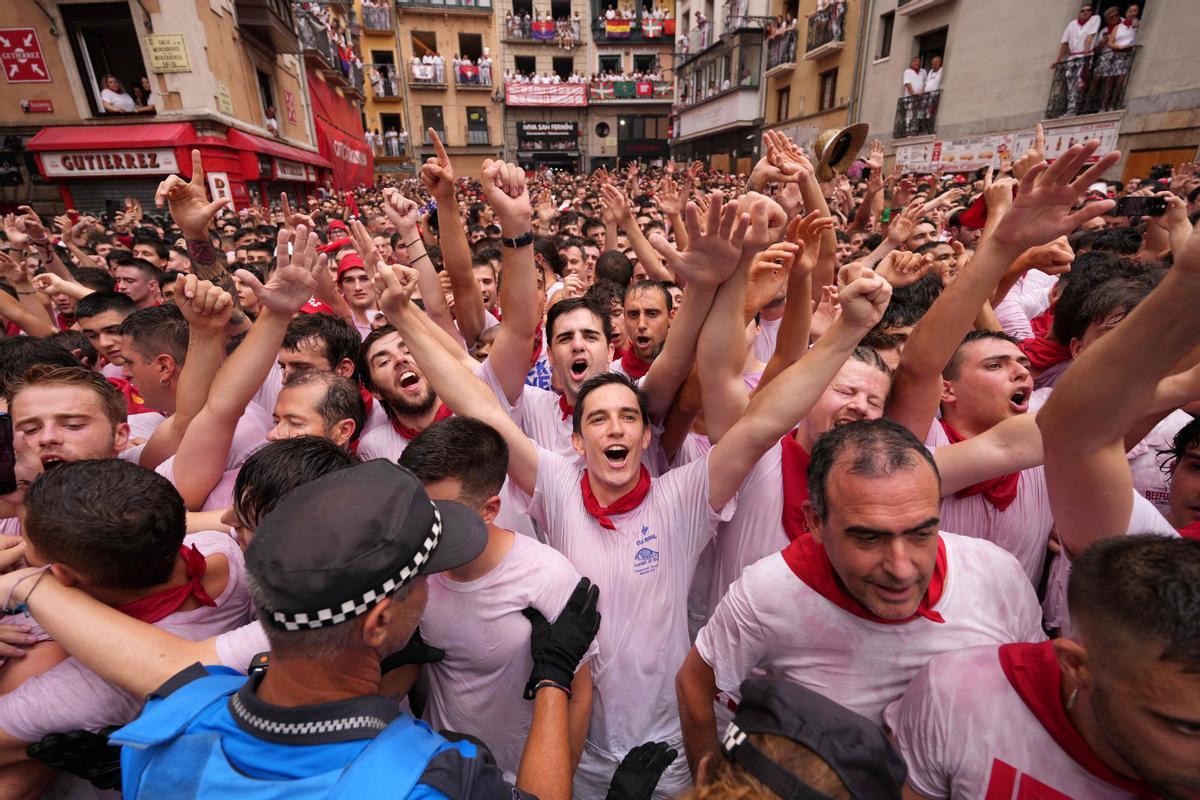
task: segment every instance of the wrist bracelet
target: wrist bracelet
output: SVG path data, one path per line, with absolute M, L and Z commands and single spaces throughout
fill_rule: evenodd
M 535 693 L 543 688 L 549 687 L 559 689 L 566 693 L 569 698 L 572 694 L 571 690 L 569 687 L 550 679 L 543 679 L 538 681 L 534 689 Z M 30 593 L 32 595 L 32 589 Z
M 3 607 L 0 607 L 0 612 L 14 615 L 28 612 L 28 607 L 27 603 L 37 586 L 47 573 L 52 565 L 47 565 L 23 577 L 14 584 L 4 602 Z M 14 594 L 19 586 L 27 580 L 37 576 L 37 581 L 34 586 L 26 596 L 25 601 L 14 607 L 10 607 L 10 603 Z
M 406 249 L 410 247 L 420 241 L 421 241 L 420 237 L 416 238 L 412 242 L 406 243 L 403 245 Z
M 36 290 L 26 291 L 22 291 L 14 289 L 18 295 L 32 295 L 36 294 Z

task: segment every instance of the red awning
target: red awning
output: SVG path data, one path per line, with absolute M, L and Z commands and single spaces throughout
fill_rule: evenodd
M 231 128 L 227 135 L 229 145 L 235 148 L 293 161 L 312 165 L 323 168 L 332 168 L 332 163 L 321 155 L 292 146 L 269 140 Z
M 123 125 L 100 125 L 47 127 L 35 134 L 27 145 L 27 149 L 34 151 L 76 150 L 93 150 L 109 148 L 153 148 L 181 146 L 196 143 L 195 129 L 190 122 L 176 123 L 150 123 Z

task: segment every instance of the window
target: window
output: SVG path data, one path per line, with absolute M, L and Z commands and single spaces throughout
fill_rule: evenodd
M 394 131 L 398 132 L 403 129 L 402 119 L 400 114 L 389 113 L 379 114 L 380 128 L 380 132 Z
M 469 145 L 488 145 L 490 141 L 486 107 L 467 107 L 467 139 Z
M 894 10 L 881 15 L 880 20 L 880 27 L 879 44 L 876 59 L 884 59 L 890 56 L 894 25 L 895 15 Z
M 621 116 L 618 122 L 618 141 L 641 140 L 667 140 L 669 133 L 669 120 L 665 117 L 639 116 Z
M 787 119 L 789 115 L 790 93 L 790 87 L 784 87 L 777 90 L 777 121 L 781 121 Z
M 942 28 L 922 35 L 916 38 L 917 52 L 921 59 L 921 66 L 926 69 L 930 66 L 932 59 L 936 56 L 944 56 L 949 28 Z
M 60 9 L 79 71 L 79 81 L 84 86 L 93 114 L 133 113 L 145 91 L 141 81 L 149 75 L 142 60 L 136 29 L 127 3 L 64 4 Z M 125 108 L 125 112 L 105 109 L 101 95 L 106 88 L 121 98 L 114 108 Z M 109 86 L 101 85 L 106 78 L 115 79 Z
M 571 57 L 553 57 L 553 71 L 565 82 L 570 78 L 574 71 L 574 59 Z
M 436 36 L 435 32 L 421 31 L 411 31 L 412 52 L 414 56 L 421 57 L 425 55 L 431 55 L 438 50 Z
M 470 58 L 473 63 L 477 62 L 481 58 L 483 47 L 481 34 L 467 33 L 458 33 L 458 54 L 465 58 Z
M 557 20 L 570 18 L 571 14 L 571 4 L 570 0 L 551 0 L 550 6 L 553 19 Z
M 514 15 L 533 15 L 533 5 L 532 0 L 513 0 L 512 7 Z
M 622 73 L 621 55 L 601 55 L 599 58 L 599 68 L 601 73 Z
M 653 54 L 634 54 L 633 59 L 634 71 L 642 73 L 651 73 L 656 71 L 658 62 L 657 55 Z
M 826 111 L 832 108 L 836 105 L 836 87 L 838 70 L 836 68 L 820 74 L 820 90 L 819 111 Z
M 433 143 L 428 134 L 428 129 L 433 128 L 445 144 L 446 138 L 443 114 L 443 110 L 441 106 L 421 106 L 422 113 L 423 127 L 425 130 L 426 145 Z
M 383 51 L 371 50 L 371 61 L 376 65 L 394 65 L 394 54 L 390 51 Z
M 517 72 L 526 75 L 532 75 L 536 73 L 536 58 L 533 56 L 518 56 L 514 57 L 514 67 Z
M 261 70 L 255 69 L 256 75 L 264 111 L 269 108 L 275 106 L 271 81 L 270 77 Z

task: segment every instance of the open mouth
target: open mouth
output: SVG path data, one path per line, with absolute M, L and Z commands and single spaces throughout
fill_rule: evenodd
M 401 389 L 411 389 L 416 387 L 420 380 L 418 375 L 414 372 L 410 370 L 403 373 L 400 378 L 399 385 Z
M 638 348 L 644 349 L 649 347 L 652 341 L 649 336 L 640 335 L 633 338 Z
M 570 363 L 570 372 L 573 378 L 580 381 L 586 373 L 588 365 L 587 361 L 584 359 L 578 359 Z
M 49 469 L 58 465 L 66 462 L 66 459 L 59 455 L 53 454 L 48 455 L 43 455 L 39 458 L 44 469 Z
M 613 467 L 618 467 L 623 466 L 628 456 L 629 452 L 628 448 L 618 445 L 614 445 L 607 448 L 603 451 L 605 457 Z
M 1014 409 L 1022 412 L 1028 409 L 1028 403 L 1031 392 L 1027 389 L 1022 389 L 1013 393 L 1010 398 L 1010 404 Z

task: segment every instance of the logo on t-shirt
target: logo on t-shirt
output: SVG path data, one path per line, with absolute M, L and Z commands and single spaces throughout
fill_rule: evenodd
M 1070 800 L 1070 796 L 1065 794 L 1026 774 L 1020 773 L 1014 766 L 994 757 L 985 800 L 1014 800 L 1014 788 L 1016 791 L 1015 800 Z
M 634 556 L 634 570 L 636 574 L 644 575 L 653 573 L 657 571 L 660 558 L 659 552 L 650 547 L 649 543 L 656 542 L 657 536 L 649 531 L 647 526 L 643 526 L 636 542 L 638 548 Z

